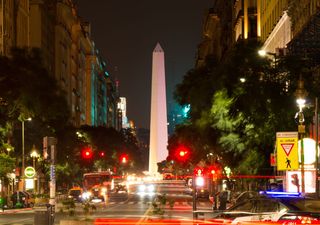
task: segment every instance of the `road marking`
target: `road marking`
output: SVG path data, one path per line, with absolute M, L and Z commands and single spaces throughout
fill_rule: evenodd
M 149 207 L 143 215 L 142 218 L 140 218 L 136 224 L 141 224 L 141 222 L 146 220 L 148 217 L 147 217 L 152 209 L 152 208 L 150 205 Z

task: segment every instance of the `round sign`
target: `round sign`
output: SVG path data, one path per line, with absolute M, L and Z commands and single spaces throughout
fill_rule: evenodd
M 27 178 L 33 178 L 35 174 L 35 169 L 33 167 L 29 166 L 30 167 L 26 167 L 24 173 Z

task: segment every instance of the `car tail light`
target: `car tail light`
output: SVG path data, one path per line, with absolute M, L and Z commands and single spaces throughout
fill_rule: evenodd
M 297 224 L 320 224 L 320 220 L 314 217 L 310 216 L 300 216 L 293 215 L 289 216 L 285 216 L 283 217 L 278 221 L 282 223 L 282 225 Z
M 319 224 L 320 221 L 317 219 L 312 217 L 304 216 L 299 216 L 298 218 L 300 223 L 303 224 Z

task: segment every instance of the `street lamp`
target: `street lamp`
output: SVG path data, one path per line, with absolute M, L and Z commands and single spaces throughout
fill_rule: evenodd
M 296 102 L 297 102 L 299 109 L 299 110 L 296 114 L 295 119 L 297 120 L 298 124 L 298 131 L 300 142 L 301 147 L 300 148 L 300 155 L 301 179 L 301 192 L 305 194 L 305 183 L 304 164 L 304 151 L 303 140 L 305 132 L 305 128 L 304 121 L 305 121 L 303 111 L 304 106 L 306 101 L 305 98 L 307 96 L 307 92 L 304 88 L 304 82 L 301 75 L 299 76 L 298 85 L 295 94 L 297 98 Z
M 30 152 L 30 157 L 32 157 L 33 161 L 33 168 L 35 168 L 35 159 L 39 157 L 39 154 L 38 154 L 36 149 L 34 145 L 33 146 L 31 154 Z
M 23 178 L 24 174 L 23 176 L 24 173 L 25 165 L 25 152 L 24 137 L 24 122 L 27 121 L 31 121 L 32 119 L 30 117 L 26 119 L 24 119 L 21 115 L 19 118 L 20 122 L 21 120 L 22 126 L 22 165 L 21 172 Z M 23 185 L 22 183 L 23 189 L 24 192 L 25 188 L 24 179 L 22 179 L 23 181 Z
M 35 169 L 36 173 L 35 172 L 35 177 L 33 177 L 34 189 L 34 193 L 37 193 L 36 184 L 37 171 L 36 169 L 35 162 L 36 158 L 40 157 L 39 156 L 39 154 L 38 154 L 36 149 L 34 145 L 33 144 L 32 152 L 30 154 L 31 158 L 32 156 L 33 162 L 33 168 Z
M 263 49 L 262 49 L 258 51 L 258 54 L 262 57 L 272 56 L 274 58 L 272 58 L 274 65 L 275 69 L 276 68 L 277 58 L 277 54 L 272 52 L 269 52 Z

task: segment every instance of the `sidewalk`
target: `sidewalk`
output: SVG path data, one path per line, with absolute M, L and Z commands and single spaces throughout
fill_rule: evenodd
M 12 214 L 24 211 L 31 211 L 34 209 L 32 208 L 17 208 L 15 209 L 5 209 L 4 211 L 0 210 L 0 215 L 5 214 Z

